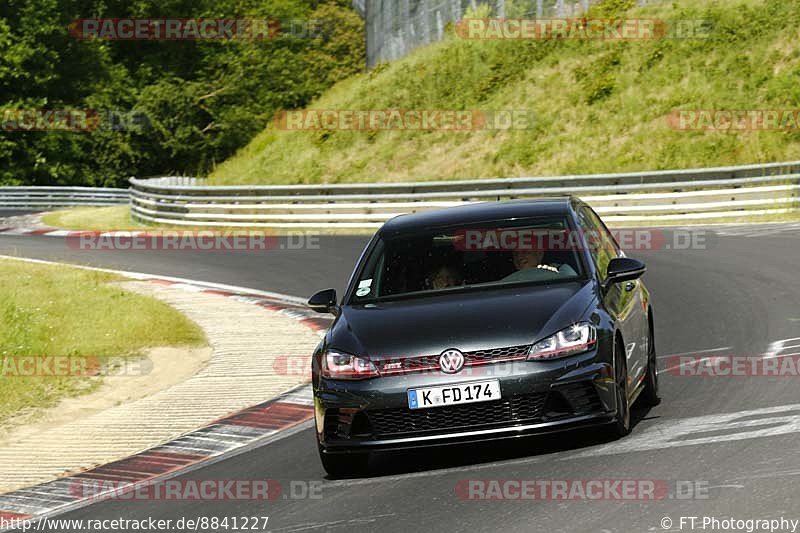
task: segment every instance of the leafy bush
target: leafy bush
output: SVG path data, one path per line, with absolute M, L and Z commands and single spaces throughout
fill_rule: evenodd
M 116 112 L 131 119 L 125 128 L 102 127 L 90 133 L 0 131 L 0 184 L 36 184 L 124 185 L 128 177 L 173 173 L 203 175 L 246 143 L 264 126 L 278 109 L 303 107 L 335 83 L 362 70 L 365 56 L 362 21 L 345 0 L 8 0 L 0 4 L 0 114 L 7 110 L 38 109 L 91 109 Z M 77 40 L 68 33 L 68 25 L 77 18 L 158 18 L 249 17 L 279 19 L 286 27 L 312 25 L 312 36 L 302 32 L 287 32 L 275 39 L 260 41 L 125 41 Z

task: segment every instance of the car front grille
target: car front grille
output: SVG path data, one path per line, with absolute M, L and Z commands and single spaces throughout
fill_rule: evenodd
M 464 353 L 465 366 L 484 364 L 508 360 L 525 358 L 529 352 L 530 346 L 526 345 L 523 346 L 507 347 L 473 351 Z M 439 369 L 439 361 L 440 355 L 429 355 L 431 356 L 414 357 L 406 358 L 399 361 L 385 361 L 379 364 L 379 370 L 386 374 L 396 373 L 400 372 L 405 373 Z M 387 363 L 400 363 L 400 368 L 391 368 L 387 367 Z
M 526 357 L 531 347 L 527 345 L 525 346 L 519 346 L 469 352 L 465 354 L 465 364 L 472 364 L 489 362 L 501 359 L 507 359 L 520 357 Z
M 467 430 L 497 426 L 503 426 L 534 422 L 542 418 L 546 394 L 534 394 L 481 403 L 413 410 L 406 408 L 387 409 L 366 411 L 375 437 L 390 437 L 458 430 Z

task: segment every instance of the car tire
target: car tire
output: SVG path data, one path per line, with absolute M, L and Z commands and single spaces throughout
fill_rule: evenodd
M 650 326 L 648 344 L 648 362 L 647 371 L 644 382 L 644 388 L 640 396 L 640 403 L 646 407 L 653 407 L 659 405 L 661 401 L 659 394 L 659 388 L 657 368 L 657 362 L 654 338 L 654 332 Z
M 614 358 L 615 387 L 616 397 L 616 407 L 617 411 L 614 422 L 609 425 L 610 435 L 614 440 L 627 436 L 631 431 L 631 414 L 627 383 L 628 379 L 627 363 L 626 359 L 624 345 L 620 342 L 615 343 Z
M 332 454 L 324 453 L 323 449 L 319 446 L 319 453 L 323 468 L 331 478 L 347 478 L 365 476 L 369 471 L 369 465 L 370 453 L 362 453 Z

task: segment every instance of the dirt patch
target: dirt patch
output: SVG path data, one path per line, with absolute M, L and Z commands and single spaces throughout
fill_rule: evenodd
M 83 419 L 110 408 L 135 401 L 169 388 L 190 378 L 205 366 L 211 358 L 213 351 L 210 347 L 196 348 L 160 347 L 148 350 L 143 358 L 120 361 L 116 369 L 102 378 L 102 384 L 95 390 L 87 394 L 63 399 L 55 406 L 22 414 L 8 421 L 0 431 L 0 446 L 70 423 Z

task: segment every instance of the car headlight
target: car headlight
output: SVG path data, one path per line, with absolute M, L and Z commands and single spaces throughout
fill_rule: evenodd
M 555 359 L 579 354 L 587 351 L 593 348 L 597 341 L 597 336 L 595 327 L 590 324 L 580 323 L 582 324 L 576 324 L 540 341 L 534 344 L 529 351 L 528 357 L 528 361 Z
M 367 359 L 344 353 L 333 350 L 327 350 L 323 355 L 321 372 L 323 377 L 334 379 L 352 380 L 367 379 L 379 376 L 377 369 L 373 363 Z

